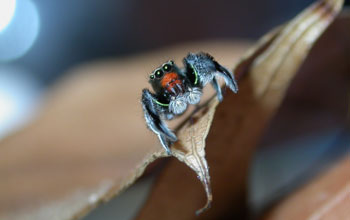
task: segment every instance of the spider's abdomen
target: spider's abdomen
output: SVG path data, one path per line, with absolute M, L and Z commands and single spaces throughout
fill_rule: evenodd
M 182 81 L 177 73 L 171 72 L 166 74 L 165 74 L 161 81 L 161 86 L 171 94 L 175 96 L 177 96 L 184 93 L 184 86 Z

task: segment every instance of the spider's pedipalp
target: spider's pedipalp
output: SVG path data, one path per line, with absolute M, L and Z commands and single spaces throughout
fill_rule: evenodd
M 187 102 L 185 97 L 181 96 L 177 96 L 175 99 L 170 101 L 169 106 L 169 111 L 175 114 L 175 115 L 179 115 L 183 113 L 187 108 Z
M 193 104 L 194 105 L 199 103 L 202 95 L 202 89 L 201 89 L 198 87 L 188 88 L 189 91 L 185 93 L 185 95 L 186 99 L 189 104 Z

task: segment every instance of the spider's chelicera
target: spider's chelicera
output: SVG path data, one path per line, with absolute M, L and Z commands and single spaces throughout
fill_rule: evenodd
M 233 74 L 213 59 L 209 54 L 201 53 L 194 54 L 190 53 L 183 59 L 184 67 L 182 70 L 171 60 L 165 63 L 160 67 L 154 70 L 149 77 L 149 81 L 155 93 L 151 93 L 148 89 L 143 89 L 142 94 L 142 105 L 146 122 L 148 126 L 153 132 L 157 134 L 162 145 L 169 155 L 171 154 L 170 145 L 177 141 L 177 137 L 168 127 L 163 120 L 171 120 L 175 116 L 180 115 L 186 111 L 188 104 L 198 104 L 200 101 L 203 87 L 210 82 L 216 91 L 218 100 L 222 101 L 223 97 L 221 88 L 216 79 L 216 75 L 224 78 L 226 84 L 233 92 L 237 93 L 238 87 Z

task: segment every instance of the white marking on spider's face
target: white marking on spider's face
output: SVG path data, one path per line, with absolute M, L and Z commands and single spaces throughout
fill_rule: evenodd
M 186 98 L 182 96 L 179 96 L 174 99 L 170 101 L 169 105 L 169 109 L 171 113 L 172 112 L 177 115 L 180 114 L 181 114 L 186 110 L 187 106 Z
M 189 89 L 189 92 L 186 92 L 184 96 L 185 96 L 188 103 L 191 104 L 197 104 L 201 101 L 200 100 L 202 93 L 200 88 L 191 88 L 193 89 Z

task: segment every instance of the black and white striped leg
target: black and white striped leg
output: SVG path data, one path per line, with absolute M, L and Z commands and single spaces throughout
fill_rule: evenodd
M 218 75 L 224 78 L 226 85 L 235 93 L 239 92 L 238 91 L 238 86 L 233 74 L 228 70 L 215 61 L 214 62 L 215 66 L 217 71 L 218 71 Z
M 158 138 L 159 138 L 161 144 L 169 156 L 170 155 L 172 154 L 170 148 L 170 147 L 173 142 L 168 139 L 162 134 L 158 134 Z
M 155 98 L 148 89 L 144 89 L 142 92 L 142 104 L 144 115 L 147 125 L 153 132 L 157 134 L 163 147 L 167 152 L 171 154 L 170 147 L 170 146 L 173 142 L 177 141 L 177 137 L 176 136 L 167 126 L 162 120 L 161 121 L 160 115 L 164 113 L 161 110 L 162 107 L 157 105 L 154 101 Z
M 216 78 L 215 77 L 214 75 L 212 82 L 211 80 L 211 83 L 216 92 L 218 100 L 221 102 L 223 100 L 223 96 L 222 93 L 221 88 Z

